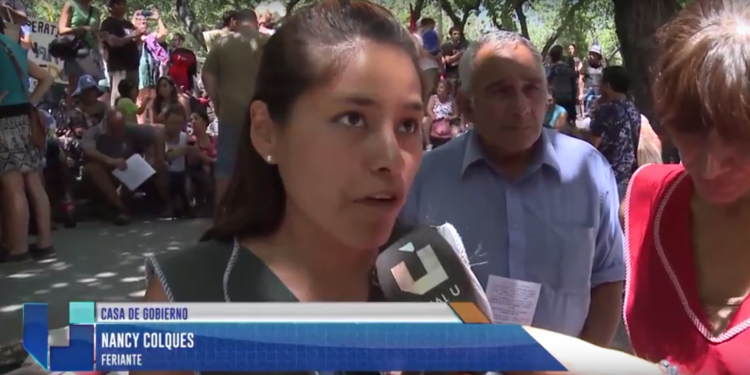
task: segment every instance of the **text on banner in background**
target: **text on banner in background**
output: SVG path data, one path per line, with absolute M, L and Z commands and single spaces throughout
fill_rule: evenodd
M 527 325 L 531 325 L 533 320 L 541 289 L 541 285 L 537 283 L 506 278 L 493 275 L 490 275 L 487 285 L 486 294 L 492 309 L 494 323 Z
M 64 75 L 63 70 L 63 61 L 55 58 L 50 55 L 48 49 L 49 44 L 59 35 L 56 23 L 46 21 L 37 19 L 29 19 L 28 24 L 31 29 L 31 35 L 32 47 L 28 52 L 28 56 L 29 60 L 44 68 L 55 78 L 55 82 L 64 84 L 67 83 L 67 79 Z M 35 87 L 36 81 L 32 80 L 31 88 Z

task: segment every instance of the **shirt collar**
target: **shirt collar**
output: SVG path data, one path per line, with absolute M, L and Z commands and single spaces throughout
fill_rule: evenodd
M 553 140 L 554 135 L 548 133 L 556 130 L 550 130 L 542 129 L 541 135 L 539 140 L 534 146 L 537 150 L 536 154 L 529 168 L 529 172 L 533 171 L 544 165 L 552 168 L 560 177 L 561 169 L 557 154 Z M 467 139 L 463 157 L 462 168 L 462 175 L 466 173 L 467 168 L 473 164 L 480 161 L 485 161 L 485 157 L 478 139 L 478 136 L 474 130 L 471 130 L 464 135 Z

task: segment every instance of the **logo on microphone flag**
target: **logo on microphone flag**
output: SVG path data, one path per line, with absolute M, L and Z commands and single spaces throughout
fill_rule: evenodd
M 429 244 L 416 252 L 418 258 L 427 273 L 417 280 L 414 279 L 405 262 L 403 261 L 391 268 L 391 272 L 399 288 L 404 292 L 411 293 L 417 295 L 423 295 L 439 286 L 450 278 L 441 264 L 435 252 Z M 399 249 L 409 248 L 413 251 L 414 245 L 410 242 Z
M 489 320 L 472 302 L 432 303 L 419 302 L 381 303 L 113 303 L 71 302 L 70 308 L 69 344 L 61 346 L 49 346 L 46 304 L 25 304 L 24 309 L 24 348 L 45 370 L 55 372 L 78 371 L 202 371 L 287 372 L 331 371 L 418 371 L 441 372 L 565 371 L 564 367 L 520 326 L 487 324 Z M 186 311 L 177 320 L 171 310 Z M 117 358 L 136 357 L 138 361 L 128 362 Z M 112 314 L 112 310 L 122 310 L 124 314 Z M 190 335 L 190 341 L 178 339 Z

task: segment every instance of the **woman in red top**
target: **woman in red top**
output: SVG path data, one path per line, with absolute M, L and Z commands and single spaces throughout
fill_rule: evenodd
M 750 302 L 747 298 L 750 287 L 750 102 L 750 3 L 746 0 L 697 0 L 685 8 L 658 36 L 662 52 L 654 71 L 655 81 L 656 114 L 682 157 L 684 165 L 651 165 L 643 167 L 633 176 L 624 208 L 629 264 L 625 306 L 625 321 L 633 348 L 638 356 L 654 362 L 665 360 L 676 367 L 679 373 L 698 375 L 750 375 Z

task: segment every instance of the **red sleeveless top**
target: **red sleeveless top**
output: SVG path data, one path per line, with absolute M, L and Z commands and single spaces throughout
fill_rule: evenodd
M 726 331 L 717 337 L 712 336 L 699 294 L 690 231 L 690 200 L 693 193 L 692 181 L 681 165 L 647 165 L 637 171 L 632 178 L 628 193 L 629 203 L 625 210 L 626 254 L 627 276 L 624 318 L 633 349 L 637 355 L 655 363 L 665 359 L 685 373 L 693 375 L 750 375 L 750 298 L 746 299 L 731 320 Z

